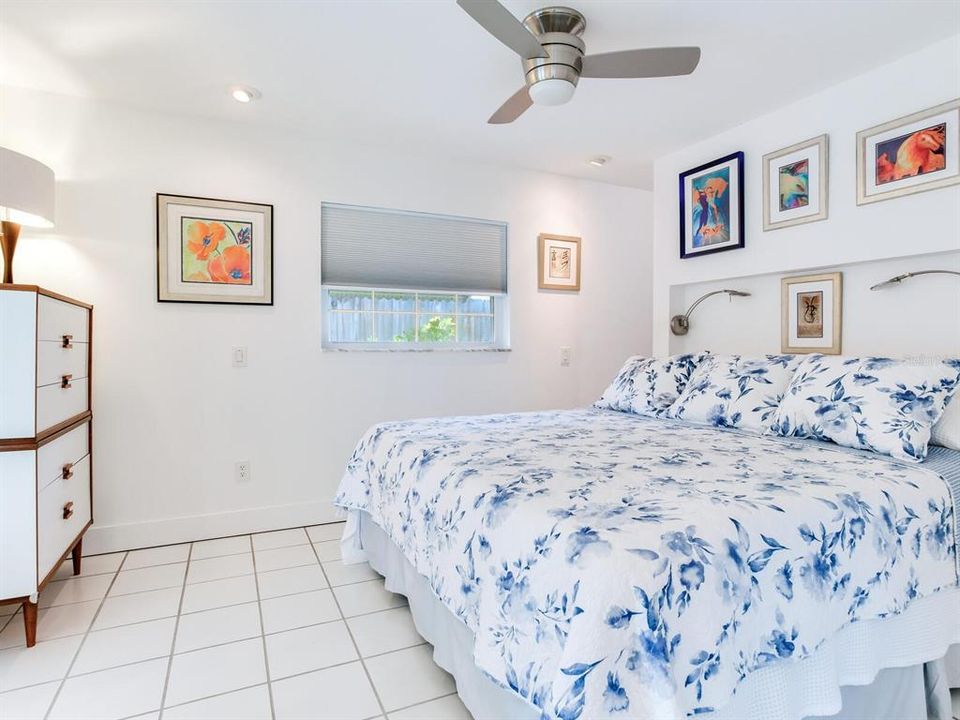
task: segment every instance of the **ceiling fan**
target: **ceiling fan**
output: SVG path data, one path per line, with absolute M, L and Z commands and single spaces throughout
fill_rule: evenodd
M 672 47 L 636 49 L 583 56 L 586 47 L 581 37 L 587 22 L 580 12 L 567 7 L 547 7 L 532 12 L 521 22 L 496 0 L 457 0 L 457 4 L 487 31 L 521 57 L 525 76 L 525 85 L 515 93 L 489 118 L 488 123 L 500 124 L 513 122 L 533 104 L 558 105 L 569 102 L 580 78 L 644 78 L 689 75 L 697 67 L 700 57 L 700 47 Z

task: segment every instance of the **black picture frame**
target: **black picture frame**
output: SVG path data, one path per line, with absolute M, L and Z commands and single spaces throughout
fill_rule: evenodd
M 744 198 L 744 151 L 737 151 L 679 174 L 679 236 L 680 258 L 686 259 L 745 247 Z M 730 240 L 721 245 L 694 250 L 687 247 L 686 237 L 689 196 L 686 189 L 687 179 L 735 161 L 736 179 L 731 178 L 727 191 L 729 199 L 731 217 L 735 212 L 737 221 L 737 237 L 731 237 Z

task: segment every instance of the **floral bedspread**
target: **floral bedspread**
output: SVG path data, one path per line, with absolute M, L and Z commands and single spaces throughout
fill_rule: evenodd
M 816 441 L 763 437 L 603 410 L 588 410 L 437 419 L 381 424 L 367 432 L 353 454 L 335 502 L 341 507 L 366 511 L 428 580 L 439 599 L 474 631 L 476 664 L 496 681 L 523 697 L 549 718 L 669 718 L 706 713 L 725 704 L 745 676 L 766 665 L 806 656 L 845 624 L 900 612 L 914 599 L 958 584 L 953 506 L 946 483 L 930 470 L 874 455 L 840 450 Z

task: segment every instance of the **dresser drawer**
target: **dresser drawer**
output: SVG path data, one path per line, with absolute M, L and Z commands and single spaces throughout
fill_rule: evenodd
M 69 347 L 64 347 L 63 342 L 45 341 L 39 341 L 37 345 L 37 387 L 61 382 L 63 377 L 69 375 L 75 379 L 86 378 L 88 374 L 88 343 L 71 342 Z
M 89 310 L 79 306 L 49 297 L 41 294 L 38 299 L 37 336 L 38 341 L 46 341 L 63 342 L 64 336 L 70 336 L 73 342 L 87 342 L 89 330 Z
M 71 379 L 66 385 L 58 383 L 37 388 L 36 411 L 36 431 L 38 435 L 50 428 L 62 422 L 85 412 L 89 409 L 88 394 L 88 378 Z
M 77 473 L 75 468 L 89 453 L 89 420 L 65 434 L 39 447 L 37 453 L 37 489 L 41 490 L 54 481 L 58 479 L 70 480 Z
M 87 455 L 73 467 L 73 476 L 69 479 L 57 479 L 39 492 L 37 508 L 38 583 L 42 581 L 69 547 L 72 542 L 91 519 L 90 476 L 90 459 Z

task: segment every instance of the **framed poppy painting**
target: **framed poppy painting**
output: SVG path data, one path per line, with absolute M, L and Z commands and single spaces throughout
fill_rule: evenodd
M 157 193 L 157 226 L 158 302 L 173 302 L 273 305 L 272 270 L 272 205 Z
M 744 247 L 744 203 L 743 190 L 744 152 L 737 152 L 681 173 L 679 178 L 680 218 L 680 255 L 681 259 Z

